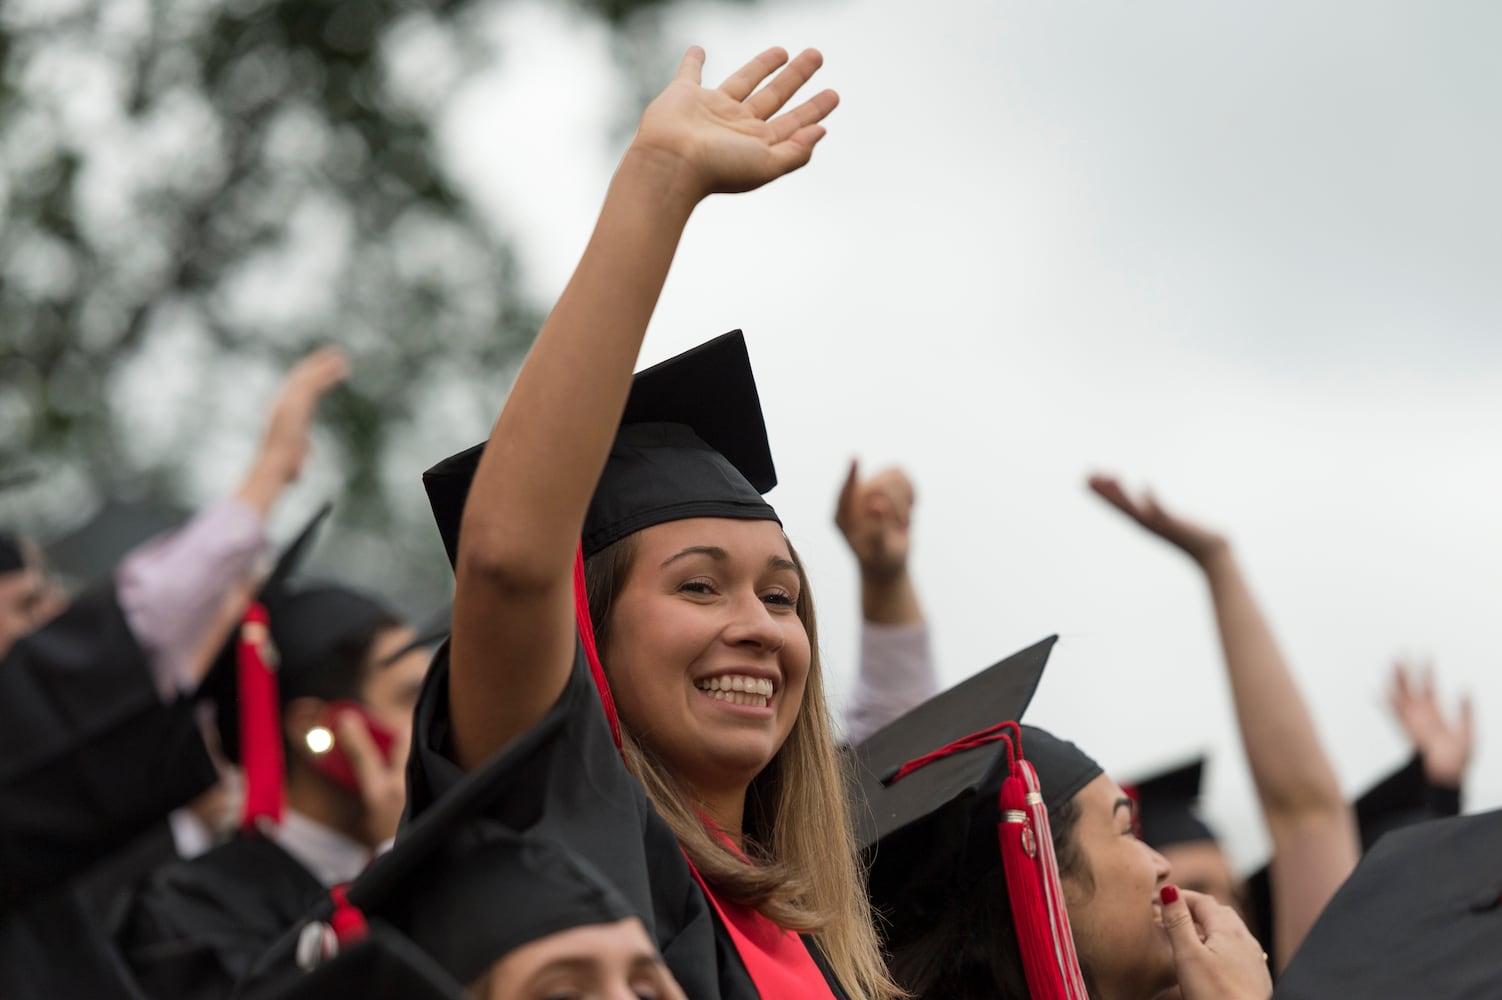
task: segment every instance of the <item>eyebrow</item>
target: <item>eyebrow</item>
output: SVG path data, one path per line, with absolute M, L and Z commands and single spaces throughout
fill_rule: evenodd
M 696 555 L 703 555 L 719 562 L 729 561 L 729 553 L 723 548 L 716 546 L 693 546 L 684 549 L 666 559 L 661 563 L 660 568 L 664 568 L 681 559 Z M 768 568 L 777 571 L 790 571 L 796 573 L 798 567 L 791 560 L 774 554 L 768 557 L 767 564 Z

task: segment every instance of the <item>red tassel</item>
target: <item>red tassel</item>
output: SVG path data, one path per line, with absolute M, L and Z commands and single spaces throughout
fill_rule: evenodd
M 574 577 L 574 588 L 576 619 L 578 629 L 592 676 L 600 696 L 614 742 L 618 750 L 623 746 L 618 715 L 611 690 L 598 655 L 592 621 L 590 617 L 584 570 L 584 561 L 581 544 L 576 553 Z
M 329 923 L 338 940 L 341 950 L 364 940 L 368 934 L 368 927 L 364 913 L 347 900 L 347 883 L 331 887 L 330 893 L 334 906 Z
M 254 602 L 247 610 L 240 626 L 237 653 L 241 766 L 244 772 L 245 794 L 241 820 L 242 830 L 253 830 L 263 817 L 278 825 L 283 818 L 285 778 L 280 708 L 276 675 L 276 654 L 270 639 L 268 615 L 263 605 Z

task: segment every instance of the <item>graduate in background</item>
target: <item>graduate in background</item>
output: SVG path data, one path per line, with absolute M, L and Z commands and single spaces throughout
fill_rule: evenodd
M 346 375 L 343 354 L 328 349 L 309 356 L 290 372 L 268 418 L 261 446 L 236 494 L 203 510 L 186 527 L 133 550 L 112 576 L 76 598 L 55 620 L 20 639 L 0 663 L 0 992 L 10 1000 L 26 997 L 130 995 L 116 976 L 117 963 L 94 926 L 99 913 L 75 892 L 75 880 L 217 780 L 217 773 L 202 740 L 192 695 L 211 661 L 202 648 L 224 641 L 214 628 L 233 624 L 222 612 L 263 551 L 265 519 L 301 470 L 318 401 Z
M 270 627 L 248 624 L 226 649 L 208 682 L 219 709 L 219 728 L 232 759 L 246 765 L 246 800 L 241 832 L 207 854 L 157 870 L 117 922 L 116 940 L 140 987 L 153 998 L 225 997 L 261 954 L 334 886 L 353 880 L 394 836 L 405 801 L 405 769 L 413 711 L 430 658 L 413 629 L 373 598 L 341 585 L 301 585 L 289 577 L 312 529 L 283 558 L 257 599 Z M 275 659 L 277 709 L 262 719 L 244 710 L 244 678 L 236 675 L 248 641 L 270 640 L 261 655 Z M 266 770 L 257 771 L 256 758 L 269 762 Z
M 1164 509 L 1149 493 L 1133 498 L 1113 477 L 1092 476 L 1088 484 L 1096 494 L 1143 527 L 1187 554 L 1203 572 L 1214 607 L 1241 738 L 1273 849 L 1269 869 L 1271 917 L 1261 932 L 1268 935 L 1275 973 L 1285 966 L 1331 897 L 1353 869 L 1361 851 L 1355 814 L 1346 800 L 1305 703 L 1226 537 Z
M 916 497 L 912 481 L 902 470 L 894 467 L 862 480 L 857 463 L 852 462 L 837 502 L 834 519 L 859 567 L 862 619 L 857 676 L 846 718 L 846 734 L 850 743 L 856 743 L 937 693 L 939 687 L 933 660 L 930 632 L 909 570 L 912 513 Z
M 4 655 L 18 638 L 40 627 L 60 612 L 66 603 L 66 598 L 48 577 L 43 551 L 30 539 L 10 532 L 0 532 L 0 658 Z

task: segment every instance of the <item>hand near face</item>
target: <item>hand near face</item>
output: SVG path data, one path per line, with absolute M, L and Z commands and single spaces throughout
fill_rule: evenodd
M 368 844 L 381 844 L 395 836 L 406 799 L 405 765 L 407 760 L 411 736 L 411 727 L 398 727 L 388 754 L 383 755 L 360 715 L 346 710 L 337 719 L 337 739 L 354 772 L 364 807 Z
M 1453 722 L 1441 711 L 1435 691 L 1432 667 L 1426 665 L 1420 673 L 1402 661 L 1395 665 L 1389 699 L 1394 715 L 1423 761 L 1425 776 L 1432 784 L 1450 788 L 1461 788 L 1472 755 L 1474 736 L 1471 702 L 1469 696 L 1462 698 L 1458 716 Z
M 1115 477 L 1094 474 L 1088 481 L 1092 491 L 1147 530 L 1179 548 L 1202 566 L 1214 557 L 1228 550 L 1229 544 L 1225 536 L 1194 522 L 1171 513 L 1163 508 L 1151 493 L 1145 491 L 1136 497 L 1131 496 Z
M 915 499 L 913 484 L 900 469 L 888 469 L 864 480 L 860 478 L 857 463 L 852 462 L 837 504 L 835 522 L 858 560 L 863 578 L 876 581 L 890 580 L 906 571 L 910 545 L 911 514 Z
M 1162 892 L 1162 912 L 1164 927 L 1171 944 L 1181 995 L 1186 1000 L 1265 1000 L 1272 994 L 1272 983 L 1265 953 L 1235 911 L 1206 895 L 1166 885 Z
M 752 60 L 714 89 L 700 84 L 705 52 L 695 45 L 685 53 L 674 80 L 645 110 L 629 153 L 660 165 L 695 200 L 716 192 L 742 192 L 754 189 L 806 164 L 826 130 L 818 123 L 834 109 L 839 99 L 832 90 L 822 91 L 790 110 L 777 114 L 821 66 L 823 57 L 815 50 L 805 50 L 789 63 L 786 51 L 773 47 Z M 756 87 L 786 63 L 786 67 L 758 91 Z

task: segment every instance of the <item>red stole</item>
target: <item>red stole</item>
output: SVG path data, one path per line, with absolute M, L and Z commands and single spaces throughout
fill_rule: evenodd
M 754 909 L 719 899 L 696 870 L 690 865 L 696 879 L 721 920 L 762 1000 L 833 1000 L 834 996 L 822 972 L 797 934 L 781 927 Z

